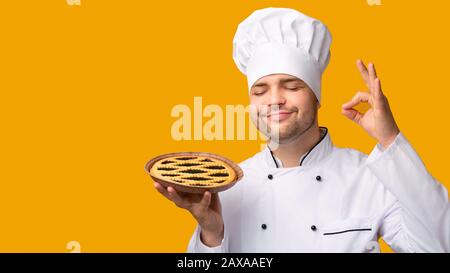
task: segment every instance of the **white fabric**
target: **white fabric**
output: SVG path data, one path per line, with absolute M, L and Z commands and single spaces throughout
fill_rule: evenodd
M 332 37 L 326 26 L 318 20 L 305 15 L 293 9 L 281 8 L 266 8 L 254 12 L 239 25 L 233 41 L 233 58 L 240 71 L 247 76 L 249 90 L 258 79 L 268 75 L 282 73 L 294 76 L 304 81 L 314 92 L 319 102 L 321 101 L 321 77 L 330 60 L 330 48 Z
M 344 149 L 333 146 L 329 134 L 307 154 L 300 167 L 288 168 L 277 168 L 268 149 L 239 164 L 244 172 L 244 178 L 232 188 L 219 194 L 221 199 L 225 226 L 225 236 L 220 246 L 211 249 L 200 241 L 200 226 L 197 227 L 189 243 L 188 252 L 368 252 L 381 236 L 396 252 L 450 252 L 450 208 L 447 190 L 429 174 L 419 157 L 401 132 L 388 149 L 384 150 L 378 144 L 369 156 L 352 149 Z M 265 230 L 261 228 L 262 223 L 268 226 Z M 273 174 L 273 180 L 268 179 L 269 174 Z M 316 226 L 315 232 L 311 228 L 312 224 Z M 321 177 L 321 181 L 316 180 L 317 175 Z

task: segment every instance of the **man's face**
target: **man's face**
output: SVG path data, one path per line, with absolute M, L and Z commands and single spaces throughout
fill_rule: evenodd
M 318 102 L 314 94 L 307 84 L 296 77 L 285 74 L 273 74 L 264 77 L 255 82 L 250 91 L 250 103 L 255 111 L 252 116 L 252 120 L 260 131 L 273 140 L 278 143 L 287 143 L 300 136 L 314 125 L 317 124 L 317 110 L 319 106 Z

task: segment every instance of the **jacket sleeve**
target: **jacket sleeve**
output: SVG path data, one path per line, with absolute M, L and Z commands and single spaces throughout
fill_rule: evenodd
M 450 205 L 446 188 L 442 185 L 429 173 L 418 155 L 401 132 L 385 151 L 379 143 L 374 149 L 367 159 L 366 165 L 374 175 L 397 200 L 384 211 L 384 218 L 379 231 L 384 240 L 396 251 L 403 252 L 450 252 Z
M 197 224 L 196 228 L 190 240 L 187 250 L 188 253 L 227 253 L 228 251 L 228 237 L 226 228 L 224 226 L 224 237 L 220 245 L 215 247 L 210 247 L 205 245 L 202 241 L 200 237 L 201 229 L 200 225 Z

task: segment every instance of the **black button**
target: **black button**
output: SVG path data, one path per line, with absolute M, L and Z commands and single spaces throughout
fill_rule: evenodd
M 266 224 L 262 224 L 261 227 L 263 230 L 267 229 L 267 225 Z
M 321 179 L 321 176 L 316 176 L 316 180 L 319 181 L 321 181 L 322 177 Z
M 273 175 L 271 174 L 269 174 L 268 177 L 268 179 L 272 180 L 273 179 Z
M 311 228 L 312 231 L 316 231 L 317 229 L 318 228 L 314 225 L 312 225 Z

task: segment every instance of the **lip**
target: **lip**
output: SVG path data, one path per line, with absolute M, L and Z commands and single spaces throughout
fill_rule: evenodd
M 282 121 L 288 119 L 293 113 L 294 112 L 283 111 L 279 111 L 281 112 L 272 113 L 268 115 L 267 114 L 267 119 L 272 120 Z

